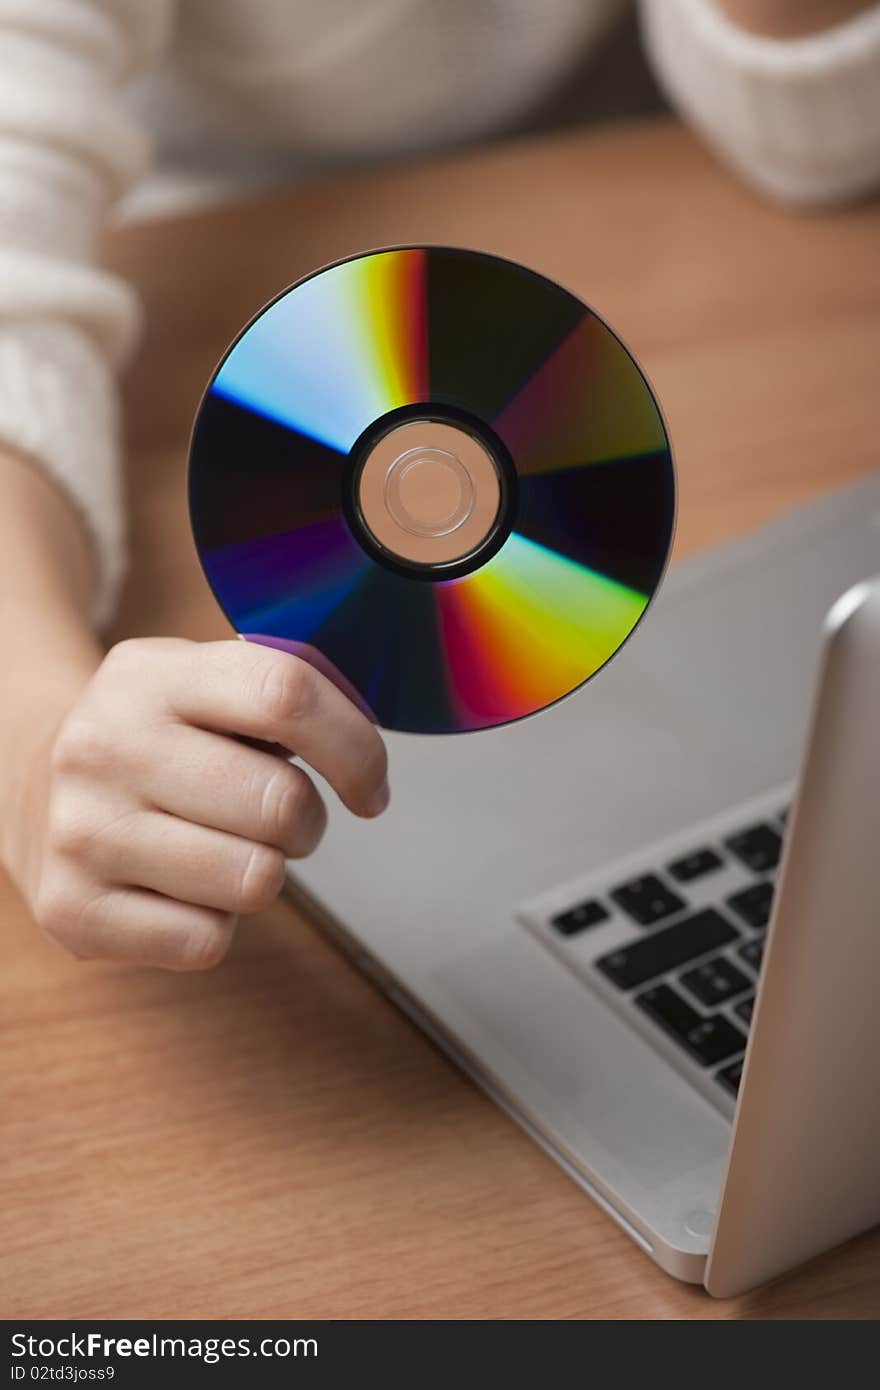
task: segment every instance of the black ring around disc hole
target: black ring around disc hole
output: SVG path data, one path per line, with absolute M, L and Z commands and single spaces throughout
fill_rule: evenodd
M 412 579 L 434 582 L 462 577 L 474 571 L 500 550 L 515 525 L 517 505 L 517 475 L 509 452 L 494 430 L 469 412 L 445 403 L 427 402 L 404 406 L 384 414 L 365 429 L 350 450 L 342 481 L 342 510 L 354 538 L 367 554 L 390 571 Z M 374 538 L 361 513 L 358 498 L 358 484 L 364 464 L 380 440 L 398 426 L 412 421 L 427 421 L 451 425 L 470 433 L 489 455 L 498 473 L 500 496 L 498 511 L 491 529 L 471 553 L 448 563 L 422 564 L 390 553 Z

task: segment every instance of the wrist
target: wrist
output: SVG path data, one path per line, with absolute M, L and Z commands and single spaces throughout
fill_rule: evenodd
M 0 859 L 25 895 L 31 902 L 39 880 L 39 868 L 44 840 L 52 750 L 60 727 L 98 665 L 84 662 L 78 666 L 31 668 L 18 671 L 13 689 L 4 689 L 0 712 L 0 758 L 4 770 L 0 785 Z
M 841 24 L 872 7 L 874 0 L 714 0 L 718 7 L 731 22 L 748 32 L 763 37 L 783 40 L 813 35 Z
M 65 497 L 30 461 L 0 451 L 0 546 L 4 555 L 4 583 L 0 592 L 0 650 L 4 651 L 3 678 L 0 688 L 0 758 L 4 774 L 0 780 L 0 856 L 22 888 L 29 890 L 41 844 L 51 749 L 58 727 L 101 662 L 102 650 L 87 620 L 91 589 L 91 559 L 84 531 Z
M 41 612 L 25 638 L 22 633 L 10 635 L 8 624 L 0 622 L 0 645 L 16 650 L 16 658 L 9 665 L 0 695 L 0 764 L 4 768 L 0 784 L 0 860 L 30 901 L 37 884 L 44 837 L 51 754 L 59 728 L 99 666 L 103 653 L 87 628 L 73 616 Z

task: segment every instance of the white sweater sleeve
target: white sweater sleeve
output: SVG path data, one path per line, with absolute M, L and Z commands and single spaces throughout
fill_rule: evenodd
M 855 198 L 880 185 L 880 7 L 874 6 L 848 21 L 820 33 L 786 41 L 756 36 L 733 24 L 712 0 L 640 0 L 642 25 L 647 51 L 660 81 L 674 105 L 702 132 L 710 144 L 747 180 L 763 192 L 795 205 L 827 203 Z
M 94 546 L 98 579 L 93 615 L 99 626 L 111 614 L 123 567 L 123 515 L 116 435 L 116 392 L 114 373 L 130 348 L 137 325 L 137 309 L 130 289 L 95 266 L 95 245 L 109 204 L 145 166 L 149 143 L 127 115 L 119 90 L 123 79 L 150 59 L 165 37 L 173 0 L 0 0 L 0 444 L 24 454 L 62 487 L 83 518 Z

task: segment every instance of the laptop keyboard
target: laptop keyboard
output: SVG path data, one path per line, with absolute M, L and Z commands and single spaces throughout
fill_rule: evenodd
M 603 891 L 570 903 L 546 916 L 544 936 L 579 947 L 610 922 L 629 922 L 631 935 L 599 954 L 579 957 L 625 1002 L 676 1046 L 686 1058 L 730 1098 L 737 1095 L 783 840 L 787 808 L 778 805 L 769 815 L 722 833 L 715 842 L 698 844 Z M 718 896 L 712 891 L 713 878 L 718 882 Z

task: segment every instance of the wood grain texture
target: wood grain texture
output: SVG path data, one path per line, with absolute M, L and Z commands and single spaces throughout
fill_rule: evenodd
M 12 888 L 0 886 L 4 927 L 0 1315 L 22 1317 L 264 1317 L 867 1318 L 880 1312 L 880 1232 L 868 1235 L 761 1292 L 721 1304 L 664 1276 L 578 1189 L 285 903 L 243 926 L 230 959 L 214 973 L 190 977 L 74 962 L 39 936 Z M 262 201 L 116 233 L 108 259 L 142 288 L 148 337 L 127 385 L 135 559 L 118 633 L 227 634 L 198 571 L 187 529 L 183 462 L 189 423 L 212 365 L 231 336 L 271 293 L 319 263 L 370 245 L 423 240 L 476 246 L 516 257 L 569 285 L 603 313 L 637 352 L 662 399 L 682 476 L 678 553 L 716 542 L 876 466 L 880 211 L 876 205 L 827 216 L 797 217 L 763 205 L 727 178 L 692 139 L 670 123 L 528 143 L 431 165 L 280 193 Z

